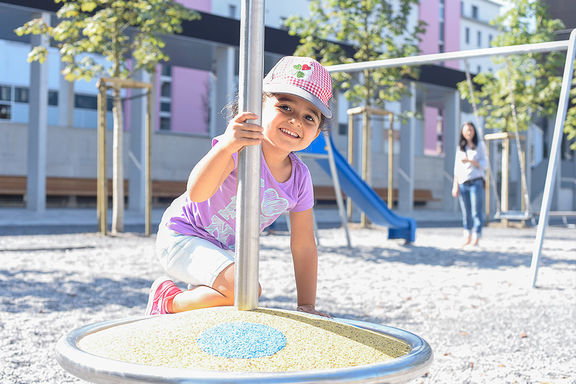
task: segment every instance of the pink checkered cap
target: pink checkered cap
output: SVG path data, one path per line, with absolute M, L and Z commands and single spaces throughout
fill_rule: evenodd
M 330 107 L 329 102 L 332 97 L 332 84 L 331 77 L 327 70 L 317 61 L 311 58 L 305 57 L 286 56 L 281 59 L 272 69 L 267 75 L 264 80 L 263 87 L 263 92 L 291 94 L 302 98 L 310 102 L 319 109 L 326 118 L 332 118 L 332 113 Z

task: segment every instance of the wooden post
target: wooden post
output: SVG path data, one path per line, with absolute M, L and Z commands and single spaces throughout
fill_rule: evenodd
M 501 212 L 508 212 L 509 206 L 508 190 L 509 184 L 509 160 L 510 144 L 508 136 L 502 141 L 502 168 L 501 191 Z M 502 222 L 505 226 L 508 226 L 508 219 L 503 219 Z
M 353 168 L 354 164 L 354 114 L 348 110 L 348 140 L 347 157 L 348 161 Z M 350 221 L 352 218 L 353 210 L 353 206 L 352 199 L 347 196 L 346 203 L 348 220 Z
M 97 173 L 97 212 L 99 233 L 103 235 L 107 235 L 107 217 L 108 195 L 106 169 L 106 120 L 107 100 L 106 93 L 107 87 L 104 81 L 100 80 L 97 85 L 99 91 L 98 94 L 98 140 Z
M 147 109 L 145 125 L 145 177 L 145 235 L 150 237 L 151 233 L 152 194 L 151 163 L 151 151 L 152 129 L 152 90 L 155 88 L 153 87 L 147 89 Z
M 99 90 L 98 97 L 98 153 L 97 176 L 97 212 L 99 232 L 104 235 L 108 234 L 107 227 L 108 193 L 106 171 L 106 136 L 107 114 L 107 98 L 106 94 L 108 89 L 116 89 L 129 88 L 144 89 L 148 91 L 147 104 L 148 102 L 145 126 L 145 146 L 146 158 L 144 162 L 144 171 L 146 183 L 145 190 L 145 233 L 147 236 L 151 234 L 151 218 L 152 202 L 151 179 L 151 150 L 152 128 L 152 84 L 135 81 L 130 79 L 108 78 L 103 78 L 98 81 L 97 86 Z
M 485 210 L 486 218 L 490 218 L 491 200 L 491 192 L 490 188 L 491 182 L 491 176 L 492 178 L 491 171 L 492 167 L 488 167 L 486 171 L 486 181 L 485 186 L 486 184 L 485 193 L 485 199 L 486 203 L 485 206 Z M 490 142 L 485 139 L 484 139 L 486 144 L 485 146 L 486 152 L 486 156 L 488 163 L 490 160 Z
M 394 161 L 394 132 L 393 128 L 394 120 L 394 114 L 389 114 L 390 121 L 390 125 L 388 131 L 388 179 L 387 200 L 388 206 L 391 210 L 393 207 L 393 183 Z
M 370 125 L 369 123 L 370 113 L 366 107 L 363 112 L 363 118 L 362 141 L 362 177 L 366 183 L 370 186 L 369 173 L 369 147 Z M 367 228 L 369 224 L 367 216 L 365 212 L 361 212 L 361 216 L 360 223 L 362 228 Z

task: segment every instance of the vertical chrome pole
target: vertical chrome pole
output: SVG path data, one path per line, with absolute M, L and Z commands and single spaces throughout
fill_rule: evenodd
M 576 49 L 576 29 L 573 29 L 570 35 L 564 70 L 562 85 L 556 117 L 550 153 L 550 157 L 547 171 L 543 197 L 538 224 L 535 245 L 533 251 L 531 265 L 531 287 L 534 288 L 536 284 L 539 262 L 545 233 L 548 222 L 553 190 L 557 171 L 564 125 L 568 107 L 570 100 L 570 92 L 574 69 L 574 64 Z
M 323 132 L 326 144 L 330 169 L 336 194 L 336 197 L 338 208 L 340 218 L 345 231 L 345 234 L 348 248 L 351 248 L 351 241 L 349 232 L 348 223 L 343 201 L 341 188 L 339 180 L 338 171 L 335 163 L 334 154 L 334 148 L 333 150 L 331 139 L 327 130 Z M 351 125 L 348 127 L 351 128 Z
M 236 221 L 236 232 L 235 299 L 235 305 L 238 310 L 251 310 L 258 306 L 258 293 L 259 232 L 260 201 L 259 194 L 260 184 L 261 150 L 260 146 L 249 146 L 240 151 L 238 165 L 238 187 Z M 251 122 L 261 125 L 263 66 L 264 28 L 264 0 L 242 0 L 239 60 L 239 111 L 249 111 L 258 115 L 259 119 Z

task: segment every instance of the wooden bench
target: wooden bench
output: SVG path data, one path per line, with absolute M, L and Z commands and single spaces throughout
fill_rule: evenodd
M 93 178 L 46 177 L 46 192 L 47 196 L 64 197 L 70 196 L 85 197 L 96 197 L 97 193 L 97 180 Z M 186 181 L 152 180 L 152 196 L 154 200 L 163 199 L 172 199 L 177 197 L 186 191 Z M 5 195 L 24 196 L 26 192 L 26 176 L 10 176 L 0 175 L 0 195 Z M 336 195 L 333 186 L 314 186 L 314 192 L 316 200 L 323 202 L 336 201 Z M 416 189 L 414 192 L 414 202 L 420 204 L 436 200 L 430 190 L 422 189 Z M 375 190 L 385 202 L 387 198 L 387 188 L 376 188 Z M 128 180 L 125 180 L 124 185 L 125 196 L 128 196 L 129 188 Z M 110 179 L 108 181 L 108 195 L 112 196 L 112 183 Z M 394 189 L 393 194 L 394 200 L 397 201 L 398 195 L 398 190 Z M 343 192 L 343 197 L 346 197 Z
M 94 178 L 80 178 L 58 177 L 46 177 L 46 192 L 47 196 L 96 196 L 97 192 L 97 180 Z M 0 176 L 0 195 L 25 195 L 27 186 L 27 176 Z M 112 183 L 110 179 L 108 181 L 108 194 L 112 195 Z M 129 186 L 128 181 L 124 180 L 124 187 L 125 193 L 127 196 Z
M 333 186 L 314 186 L 314 193 L 316 201 L 336 201 L 336 195 L 335 190 Z M 427 202 L 439 200 L 434 198 L 432 191 L 425 189 L 414 189 L 414 202 L 418 204 L 426 204 Z M 388 188 L 375 188 L 376 193 L 383 199 L 381 200 L 387 201 Z M 393 197 L 394 201 L 398 201 L 398 190 L 394 188 L 393 193 Z M 346 197 L 344 191 L 342 194 L 345 199 Z

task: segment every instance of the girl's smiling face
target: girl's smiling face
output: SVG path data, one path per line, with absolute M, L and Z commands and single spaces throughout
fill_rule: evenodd
M 288 153 L 305 149 L 320 134 L 320 127 L 322 120 L 322 114 L 313 104 L 299 97 L 288 94 L 275 94 L 265 98 L 262 115 L 262 125 L 264 129 L 264 140 L 277 149 Z

